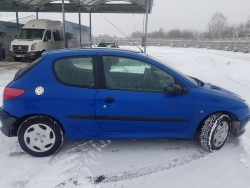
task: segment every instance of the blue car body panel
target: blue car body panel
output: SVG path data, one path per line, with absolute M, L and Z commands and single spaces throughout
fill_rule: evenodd
M 101 89 L 97 92 L 96 101 L 96 116 L 109 116 L 120 120 L 98 119 L 98 123 L 101 129 L 112 132 L 132 132 L 143 133 L 172 132 L 181 132 L 185 130 L 191 122 L 194 110 L 195 104 L 195 99 L 194 94 L 189 93 L 188 95 L 176 95 L 160 93 L 146 92 L 127 91 L 113 90 Z M 113 97 L 115 101 L 112 103 L 105 102 L 104 99 L 107 97 Z M 102 107 L 106 104 L 106 108 Z
M 37 114 L 50 116 L 54 118 L 62 124 L 67 139 L 113 139 L 136 138 L 184 138 L 189 139 L 193 138 L 196 130 L 200 123 L 210 114 L 216 112 L 225 112 L 234 114 L 238 120 L 243 120 L 250 115 L 249 107 L 245 104 L 243 100 L 236 95 L 224 89 L 213 89 L 210 85 L 206 84 L 202 87 L 198 87 L 184 76 L 169 67 L 138 53 L 123 50 L 109 49 L 73 49 L 69 50 L 61 50 L 44 53 L 42 62 L 36 65 L 33 69 L 17 80 L 10 83 L 7 87 L 17 88 L 21 88 L 25 90 L 24 94 L 16 98 L 3 101 L 3 110 L 18 118 Z M 98 56 L 112 55 L 137 59 L 154 65 L 168 72 L 183 83 L 188 88 L 189 92 L 181 95 L 176 95 L 163 93 L 114 90 L 99 87 L 100 80 Z M 94 57 L 95 75 L 95 86 L 91 88 L 72 87 L 59 82 L 56 78 L 53 72 L 53 62 L 57 59 L 64 57 L 81 57 L 88 56 Z M 45 90 L 44 94 L 39 96 L 35 94 L 35 90 L 38 86 L 42 86 Z M 103 100 L 107 97 L 112 97 L 115 101 L 112 103 L 108 103 Z

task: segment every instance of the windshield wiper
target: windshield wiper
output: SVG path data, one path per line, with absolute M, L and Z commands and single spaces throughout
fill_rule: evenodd
M 199 87 L 203 87 L 204 85 L 204 83 L 200 80 L 194 77 L 188 76 L 195 81 Z

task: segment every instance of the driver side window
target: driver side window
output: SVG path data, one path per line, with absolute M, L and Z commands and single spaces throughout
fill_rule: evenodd
M 171 91 L 172 86 L 176 84 L 173 76 L 155 66 L 145 62 L 138 60 L 129 58 L 112 56 L 103 56 L 103 59 L 105 78 L 107 90 L 108 89 L 128 90 L 139 91 L 163 92 L 165 88 L 165 93 L 169 88 Z
M 51 30 L 46 30 L 45 37 L 47 40 L 51 40 Z M 47 37 L 47 38 L 46 37 Z

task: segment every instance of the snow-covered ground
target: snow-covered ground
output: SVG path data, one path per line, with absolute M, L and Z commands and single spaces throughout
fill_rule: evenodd
M 90 188 L 166 188 L 179 188 L 183 187 L 188 188 L 209 188 L 213 187 L 242 188 L 250 188 L 250 123 L 247 124 L 248 128 L 245 134 L 239 138 L 234 138 L 230 137 L 225 145 L 220 151 L 209 153 L 201 149 L 197 139 L 188 141 L 160 139 L 156 140 L 121 140 L 117 141 L 103 140 L 95 141 L 91 140 L 77 141 L 66 141 L 61 150 L 53 156 L 44 158 L 38 158 L 32 157 L 26 154 L 21 150 L 16 138 L 9 138 L 0 133 L 0 188 L 69 188 L 73 187 Z M 165 47 L 148 47 L 147 52 L 152 55 L 161 60 L 169 63 L 174 67 L 189 75 L 196 77 L 204 81 L 223 87 L 240 95 L 250 103 L 250 54 L 235 53 L 200 49 L 173 49 Z M 1 94 L 5 86 L 14 76 L 16 69 L 8 69 L 0 67 L 0 92 Z M 2 103 L 2 94 L 0 97 L 0 106 Z

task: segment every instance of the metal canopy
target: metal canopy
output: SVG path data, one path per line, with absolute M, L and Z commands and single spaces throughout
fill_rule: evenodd
M 148 21 L 148 14 L 152 13 L 153 1 L 155 0 L 68 0 L 66 4 L 63 0 L 60 1 L 56 0 L 0 0 L 0 12 L 16 12 L 17 28 L 18 33 L 19 31 L 18 12 L 36 12 L 36 16 L 38 20 L 38 12 L 54 12 L 52 13 L 58 12 L 62 13 L 63 17 L 63 31 L 64 37 L 66 40 L 65 25 L 65 13 L 79 13 L 79 27 L 81 27 L 81 23 L 80 16 L 81 13 L 90 13 L 90 42 L 92 45 L 91 18 L 91 13 L 129 13 L 146 14 L 146 21 L 145 34 L 144 32 L 145 37 L 144 52 L 146 52 L 147 27 Z M 67 43 L 65 39 L 65 47 L 67 47 Z M 81 37 L 80 38 L 80 46 L 81 44 Z M 81 35 L 81 30 L 79 34 Z
M 78 13 L 80 8 L 82 13 L 86 12 L 87 13 L 138 13 L 145 14 L 147 11 L 147 1 L 148 1 L 148 13 L 151 13 L 153 4 L 153 0 L 99 0 L 69 0 L 68 3 L 64 3 L 64 8 L 65 12 L 70 13 Z M 18 12 L 62 12 L 62 1 L 52 0 L 0 0 L 0 12 L 16 12 L 16 8 Z

